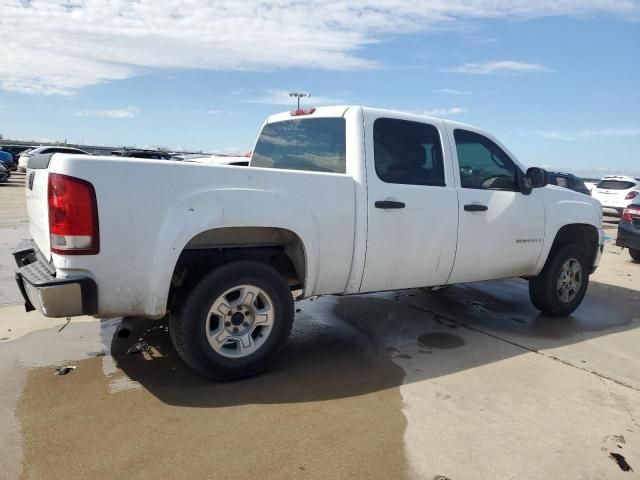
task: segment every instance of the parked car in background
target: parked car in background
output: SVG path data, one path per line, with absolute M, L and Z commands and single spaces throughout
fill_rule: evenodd
M 633 260 L 640 263 L 640 202 L 637 203 L 632 204 L 623 210 L 623 214 L 619 223 L 616 244 L 618 246 L 629 249 L 629 253 Z
M 599 200 L 602 206 L 605 211 L 614 212 L 621 217 L 624 209 L 633 203 L 637 203 L 640 199 L 640 178 L 628 176 L 607 175 L 598 183 L 592 194 L 595 199 Z
M 601 180 L 602 179 L 586 178 L 582 178 L 582 179 L 590 193 L 592 196 L 594 190 L 596 186 Z
M 146 159 L 171 160 L 171 156 L 169 153 L 157 150 L 130 149 L 123 149 L 121 150 L 112 151 L 110 155 L 114 156 L 135 158 Z
M 4 182 L 7 181 L 10 176 L 10 170 L 3 165 L 5 164 L 0 163 L 0 182 Z
M 17 170 L 18 160 L 21 153 L 33 148 L 33 146 L 27 145 L 0 145 L 0 150 L 7 152 L 12 155 L 13 165 L 12 170 Z
M 9 171 L 13 169 L 14 162 L 13 160 L 13 156 L 8 152 L 1 150 L 0 151 L 0 164 L 1 164 Z
M 187 155 L 182 157 L 182 161 L 214 165 L 225 165 L 248 166 L 250 159 L 243 156 L 221 155 Z
M 39 146 L 24 152 L 19 157 L 17 169 L 21 172 L 25 172 L 28 166 L 29 157 L 30 158 L 36 155 L 42 154 L 65 153 L 85 155 L 91 155 L 87 152 L 76 148 L 55 146 Z
M 546 170 L 524 167 L 495 137 L 470 125 L 402 112 L 361 107 L 338 106 L 281 113 L 267 118 L 247 167 L 95 157 L 90 163 L 75 155 L 40 155 L 34 165 L 32 181 L 25 188 L 31 238 L 16 249 L 17 278 L 27 309 L 37 309 L 46 316 L 163 317 L 169 312 L 169 333 L 178 354 L 195 370 L 214 379 L 227 380 L 254 375 L 268 366 L 282 350 L 293 325 L 295 295 L 299 298 L 333 294 L 353 294 L 518 277 L 527 277 L 532 304 L 548 316 L 568 316 L 580 305 L 603 252 L 602 208 L 592 197 L 549 185 Z
M 574 191 L 588 195 L 592 195 L 590 191 L 587 187 L 582 179 L 572 174 L 559 172 L 549 172 L 549 184 L 567 188 Z

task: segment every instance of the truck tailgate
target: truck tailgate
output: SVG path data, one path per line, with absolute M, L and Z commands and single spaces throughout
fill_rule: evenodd
M 52 155 L 39 155 L 29 159 L 29 164 L 25 181 L 26 204 L 29 221 L 29 230 L 31 237 L 35 242 L 44 257 L 48 260 L 51 258 L 49 228 L 48 209 L 48 170 L 49 158 L 44 159 L 38 157 L 49 157 Z

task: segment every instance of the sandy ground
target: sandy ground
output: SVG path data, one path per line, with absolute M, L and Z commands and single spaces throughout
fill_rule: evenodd
M 326 297 L 298 302 L 294 335 L 272 370 L 254 379 L 224 384 L 212 383 L 188 371 L 173 350 L 163 321 L 138 320 L 131 339 L 113 337 L 119 320 L 78 319 L 58 332 L 63 322 L 21 312 L 9 251 L 26 233 L 21 188 L 0 186 L 0 305 L 0 400 L 0 478 L 215 478 L 226 479 L 339 478 L 494 479 L 515 478 L 612 479 L 638 478 L 640 462 L 640 267 L 610 242 L 582 307 L 567 319 L 545 318 L 530 305 L 524 280 L 510 280 L 455 286 L 436 292 L 414 290 L 354 297 Z M 153 347 L 148 354 L 130 355 L 125 350 L 141 337 Z M 54 376 L 53 366 L 72 365 L 77 368 L 65 376 Z M 610 454 L 625 460 L 634 471 L 624 472 Z M 608 218 L 607 233 L 615 236 L 615 222 Z

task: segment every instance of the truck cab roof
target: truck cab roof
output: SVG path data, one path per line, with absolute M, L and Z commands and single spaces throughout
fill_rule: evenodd
M 444 119 L 446 118 L 422 114 L 414 112 L 356 105 L 338 105 L 334 106 L 308 107 L 274 114 L 268 117 L 265 123 L 270 123 L 287 120 L 294 118 L 305 118 L 342 117 L 351 108 L 359 108 L 366 112 L 373 112 L 380 116 L 389 115 L 397 118 L 399 116 L 417 120 L 435 120 L 440 121 L 445 120 L 451 124 L 461 128 L 479 129 L 478 127 L 460 122 Z

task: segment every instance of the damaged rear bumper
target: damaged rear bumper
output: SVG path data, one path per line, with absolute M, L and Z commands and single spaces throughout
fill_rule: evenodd
M 25 310 L 31 311 L 36 309 L 45 316 L 55 318 L 97 314 L 97 285 L 93 279 L 85 277 L 66 279 L 57 278 L 55 270 L 45 259 L 32 241 L 23 241 L 14 252 L 14 257 L 18 267 L 15 279 L 25 301 Z

